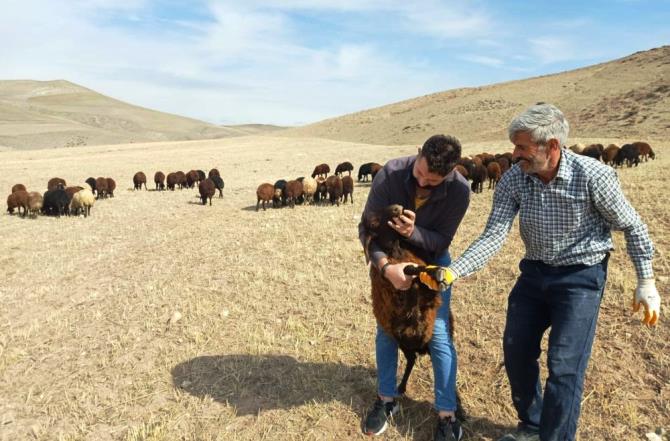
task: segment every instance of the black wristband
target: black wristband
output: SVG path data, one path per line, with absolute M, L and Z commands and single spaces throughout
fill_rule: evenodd
M 381 276 L 385 278 L 385 273 L 386 269 L 391 263 L 387 261 L 381 268 L 380 270 Z

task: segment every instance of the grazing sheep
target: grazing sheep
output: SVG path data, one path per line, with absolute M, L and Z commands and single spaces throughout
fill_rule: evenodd
M 273 199 L 274 195 L 275 189 L 273 185 L 268 183 L 260 184 L 256 191 L 257 198 L 257 202 L 256 211 L 258 211 L 262 202 L 262 207 L 265 212 L 266 208 L 266 203 L 268 203 Z
M 314 196 L 318 188 L 317 182 L 315 178 L 307 177 L 302 180 L 303 188 L 303 194 L 306 201 L 311 204 L 314 202 Z
M 36 216 L 41 210 L 43 206 L 43 196 L 38 192 L 30 192 L 28 195 L 28 209 L 31 216 Z
M 97 197 L 98 199 L 107 197 L 107 187 L 108 183 L 106 178 L 102 177 L 98 177 L 96 180 Z
M 495 159 L 487 164 L 487 175 L 489 180 L 489 184 L 488 189 L 495 189 L 496 186 L 502 175 L 502 171 L 499 163 Z
M 64 189 L 67 185 L 65 180 L 61 178 L 56 177 L 49 180 L 47 185 L 47 189 L 49 190 L 53 190 L 58 188 L 62 188 Z
M 20 190 L 27 191 L 25 185 L 21 184 L 14 184 L 16 185 L 12 186 L 11 193 L 13 193 Z
M 354 167 L 353 166 L 350 162 L 346 161 L 345 162 L 338 164 L 335 170 L 335 174 L 338 175 L 342 175 L 345 171 L 349 173 L 349 176 L 351 176 L 351 172 L 352 172 Z
M 175 172 L 177 179 L 177 185 L 178 183 L 180 189 L 184 189 L 187 185 L 187 179 L 186 174 L 182 171 L 178 171 L 176 172 Z
M 585 147 L 583 144 L 579 143 L 578 143 L 569 147 L 569 149 L 575 153 L 580 154 L 581 154 Z
M 73 195 L 82 190 L 84 188 L 80 186 L 72 186 L 70 187 L 65 188 L 65 191 L 70 199 L 72 199 Z
M 62 215 L 69 215 L 69 211 L 68 208 L 71 201 L 69 196 L 64 189 L 56 188 L 58 189 L 50 190 L 44 193 L 42 210 L 45 215 L 54 215 L 58 217 Z
M 454 171 L 455 171 L 460 174 L 467 180 L 469 175 L 466 169 L 463 165 L 458 164 L 454 167 Z
M 326 179 L 326 185 L 331 205 L 335 205 L 336 204 L 339 208 L 339 202 L 342 196 L 343 192 L 343 185 L 342 180 L 339 176 L 333 175 Z
M 213 176 L 220 176 L 220 172 L 215 168 L 214 168 L 209 171 L 208 176 L 210 179 Z
M 342 185 L 343 203 L 347 203 L 347 198 L 349 197 L 351 201 L 351 204 L 353 204 L 353 198 L 354 182 L 352 176 L 343 176 L 341 182 L 342 180 Z
M 621 147 L 615 159 L 615 163 L 620 166 L 622 166 L 624 162 L 626 162 L 627 167 L 632 167 L 633 164 L 637 167 L 639 163 L 639 151 L 636 145 L 630 144 L 626 144 Z
M 636 147 L 637 147 L 640 157 L 644 159 L 646 163 L 650 157 L 653 161 L 655 158 L 655 154 L 649 144 L 645 142 L 635 142 L 631 144 Z
M 175 186 L 179 184 L 177 174 L 173 172 L 167 174 L 166 181 L 168 190 L 174 191 L 175 190 Z
M 114 196 L 114 191 L 116 187 L 115 179 L 107 177 L 109 178 L 106 178 L 107 184 L 106 194 L 113 198 Z
M 440 293 L 432 290 L 415 278 L 408 290 L 396 290 L 375 265 L 370 265 L 370 271 L 373 312 L 377 322 L 382 329 L 397 342 L 407 361 L 404 374 L 398 388 L 400 395 L 405 392 L 408 379 L 416 361 L 417 355 L 429 353 L 429 343 L 432 338 L 435 320 L 442 301 Z M 426 263 L 405 247 L 407 242 L 394 230 L 388 225 L 388 221 L 403 214 L 403 207 L 399 205 L 390 205 L 379 212 L 367 215 L 363 221 L 367 231 L 364 250 L 368 262 L 370 253 L 369 248 L 372 241 L 385 252 L 391 264 L 410 262 L 424 268 Z M 449 333 L 453 339 L 453 317 L 450 310 Z M 459 398 L 457 413 L 462 414 Z M 413 267 L 407 267 L 406 274 L 412 271 Z
M 321 176 L 326 177 L 330 171 L 330 169 L 328 165 L 324 163 L 316 166 L 311 176 L 312 178 L 316 178 L 317 176 Z
M 291 180 L 286 183 L 283 192 L 283 197 L 290 207 L 294 208 L 295 204 L 299 197 L 301 197 L 303 193 L 303 187 L 302 182 L 295 180 Z
M 510 169 L 511 165 L 511 161 L 508 157 L 504 155 L 500 155 L 500 156 L 496 158 L 496 160 L 500 166 L 501 170 L 501 176 L 505 173 Z
M 457 164 L 462 166 L 465 170 L 467 174 L 465 175 L 466 179 L 470 179 L 476 165 L 474 161 L 472 159 L 468 158 L 460 158 L 457 162 Z
M 204 171 L 199 169 L 196 171 L 198 175 L 198 183 L 199 183 L 207 178 L 207 177 Z
M 281 179 L 275 182 L 274 186 L 273 207 L 278 208 L 286 205 L 286 201 L 284 195 L 284 190 L 286 186 L 287 180 Z
M 154 180 L 157 192 L 165 189 L 165 176 L 163 172 L 159 171 L 157 171 L 154 176 Z
M 145 188 L 146 191 L 147 189 L 146 185 L 147 179 L 145 173 L 138 171 L 133 177 L 134 190 L 141 190 L 142 186 L 143 184 Z
M 602 161 L 606 164 L 611 165 L 613 168 L 616 164 L 615 159 L 620 149 L 617 145 L 613 144 L 609 144 L 604 150 L 602 154 Z
M 476 193 L 481 193 L 483 190 L 483 183 L 488 177 L 488 173 L 487 168 L 482 164 L 478 164 L 480 165 L 476 165 L 471 175 L 472 182 L 471 187 L 472 191 Z
M 584 156 L 590 157 L 600 161 L 600 159 L 604 150 L 604 146 L 601 144 L 592 144 L 586 147 L 585 147 L 581 153 Z
M 371 168 L 371 176 L 373 181 L 375 177 L 380 170 L 382 170 L 383 166 L 380 164 L 374 163 Z
M 97 184 L 96 178 L 90 177 L 86 179 L 85 183 L 89 185 L 93 194 L 96 194 Z
M 91 191 L 87 189 L 82 189 L 82 190 L 74 194 L 70 203 L 70 210 L 73 215 L 78 216 L 80 209 L 83 213 L 85 218 L 90 215 L 90 211 L 95 202 L 95 197 Z
M 326 178 L 320 177 L 316 177 L 317 186 L 317 190 L 314 195 L 314 199 L 316 203 L 325 202 L 327 197 L 328 191 L 326 183 Z
M 213 183 L 214 183 L 215 187 L 219 192 L 219 198 L 223 198 L 222 189 L 223 191 L 224 186 L 224 182 L 222 178 L 218 175 L 216 175 L 209 178 Z
M 370 162 L 369 163 L 365 163 L 360 166 L 358 172 L 358 182 L 362 182 L 360 181 L 366 182 L 369 180 L 367 175 L 370 175 L 372 171 L 372 165 L 376 163 Z
M 21 209 L 23 209 L 23 217 L 25 217 L 28 211 L 28 200 L 29 196 L 27 190 L 20 190 L 11 193 L 8 197 L 7 202 L 8 207 L 7 211 L 11 214 L 13 214 L 13 209 L 17 207 L 17 213 L 21 216 Z
M 206 179 L 203 181 L 201 181 L 198 187 L 200 195 L 203 205 L 206 205 L 208 198 L 209 200 L 209 205 L 212 206 L 212 198 L 216 191 L 216 187 L 214 183 L 211 179 Z
M 193 188 L 195 185 L 199 180 L 199 176 L 196 170 L 190 170 L 186 175 L 186 186 L 189 188 Z

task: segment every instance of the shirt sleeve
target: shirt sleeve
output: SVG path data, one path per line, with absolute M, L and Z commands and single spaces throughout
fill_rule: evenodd
M 496 187 L 491 211 L 483 232 L 450 267 L 462 277 L 475 272 L 484 266 L 493 255 L 498 252 L 504 242 L 519 209 L 519 204 L 515 199 L 512 191 L 513 185 L 511 174 L 507 174 L 507 179 L 503 178 Z
M 375 175 L 371 187 L 358 227 L 359 235 L 359 239 L 365 250 L 366 244 L 366 236 L 368 235 L 364 220 L 368 214 L 378 212 L 389 204 L 388 184 L 386 184 L 388 177 L 386 166 Z M 387 256 L 374 241 L 370 244 L 368 257 L 375 264 L 382 258 Z
M 590 181 L 591 192 L 595 207 L 612 229 L 623 231 L 626 243 L 627 251 L 635 267 L 638 278 L 653 278 L 652 262 L 654 251 L 654 246 L 649 236 L 647 227 L 642 221 L 638 214 L 625 197 L 615 171 L 611 168 Z

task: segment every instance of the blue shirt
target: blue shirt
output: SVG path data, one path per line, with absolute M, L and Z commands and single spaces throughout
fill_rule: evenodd
M 521 237 L 526 247 L 525 259 L 538 260 L 553 266 L 562 266 L 578 264 L 592 265 L 600 262 L 613 247 L 610 230 L 620 230 L 624 232 L 628 252 L 634 264 L 638 278 L 653 278 L 652 261 L 654 249 L 645 224 L 624 196 L 614 169 L 593 159 L 562 149 L 557 176 L 546 185 L 536 176 L 526 174 L 518 165 L 513 166 L 502 178 L 495 190 L 492 209 L 484 231 L 451 266 L 462 277 L 478 270 L 500 249 L 518 212 Z

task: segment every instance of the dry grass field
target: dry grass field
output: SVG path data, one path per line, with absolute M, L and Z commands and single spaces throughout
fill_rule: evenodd
M 382 146 L 313 139 L 260 136 L 218 140 L 0 152 L 0 186 L 4 198 L 18 181 L 32 190 L 44 191 L 48 179 L 55 176 L 80 184 L 89 176 L 111 176 L 117 180 L 116 198 L 96 202 L 90 218 L 24 218 L 0 215 L 0 440 L 147 440 L 361 440 L 360 421 L 375 395 L 374 330 L 367 272 L 357 235 L 357 225 L 370 184 L 356 184 L 353 206 L 304 206 L 255 212 L 255 189 L 259 183 L 310 174 L 315 164 L 351 161 L 356 166 L 416 152 L 416 145 Z M 645 328 L 629 309 L 636 278 L 621 235 L 617 232 L 593 355 L 587 374 L 579 440 L 641 440 L 658 428 L 670 429 L 670 333 L 664 313 L 656 329 Z M 516 423 L 502 361 L 501 340 L 508 292 L 516 278 L 523 249 L 516 226 L 501 251 L 482 271 L 455 284 L 452 308 L 456 317 L 460 391 L 470 417 L 464 427 L 466 440 L 493 440 Z M 670 143 L 651 142 L 659 157 L 636 168 L 618 170 L 624 190 L 648 225 L 657 249 L 655 264 L 659 290 L 668 305 L 670 255 L 667 179 Z M 430 360 L 423 356 L 410 379 L 402 411 L 382 440 L 431 440 L 434 422 Z M 195 190 L 168 192 L 132 191 L 132 175 L 142 169 L 151 180 L 154 172 L 218 167 L 226 183 L 223 199 L 215 199 L 212 207 L 199 205 Z M 450 250 L 455 257 L 483 230 L 493 194 L 488 190 L 475 196 Z M 503 139 L 495 144 L 465 144 L 465 154 L 505 151 L 511 147 Z

